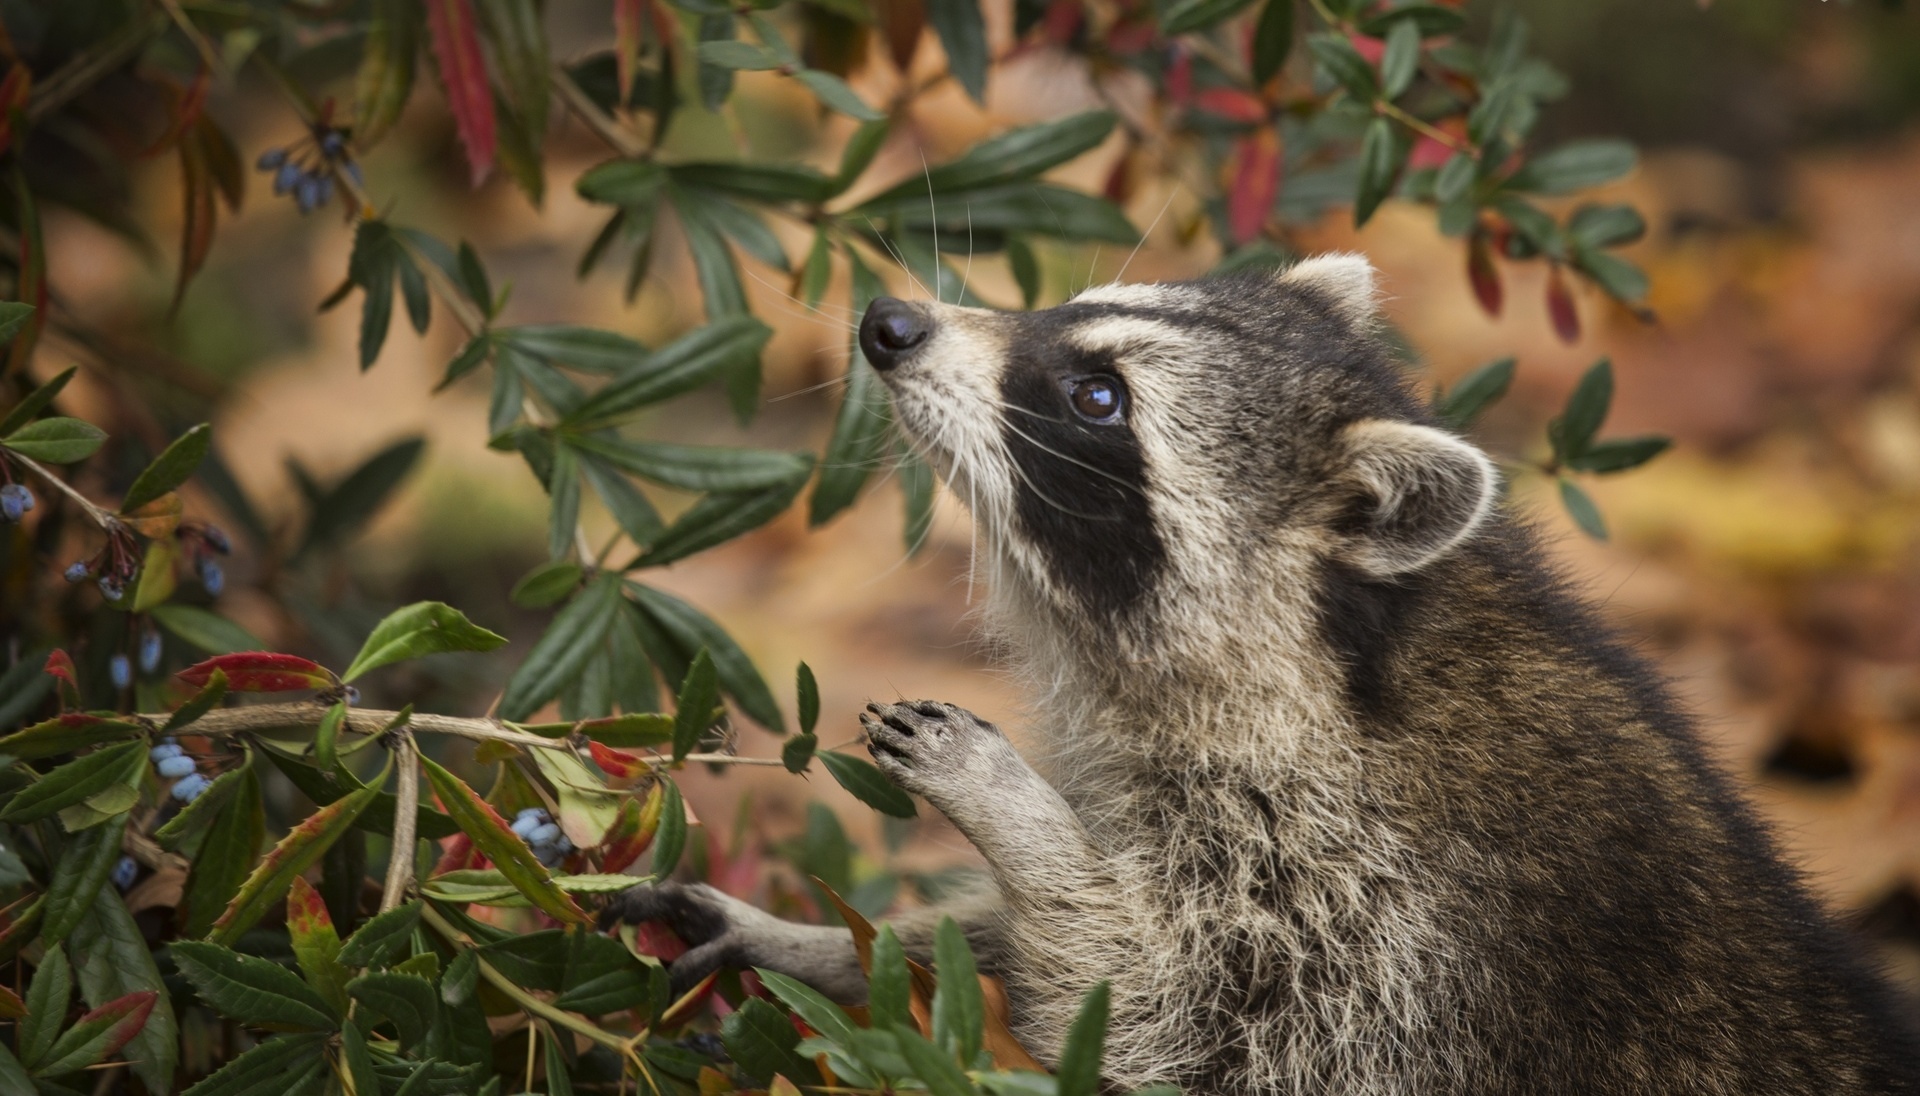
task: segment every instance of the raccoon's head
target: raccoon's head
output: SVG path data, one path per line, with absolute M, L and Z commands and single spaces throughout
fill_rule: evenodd
M 1497 493 L 1495 468 L 1481 451 L 1439 428 L 1401 380 L 1376 336 L 1374 272 L 1359 256 L 1333 255 L 1308 260 L 1284 271 L 1175 284 L 1100 287 L 1050 310 L 1013 314 L 883 297 L 869 306 L 860 328 L 860 346 L 890 388 L 899 420 L 970 509 L 991 552 L 998 596 L 1014 596 L 1022 614 L 1074 632 L 1073 646 L 1131 660 L 1176 659 L 1181 649 L 1218 656 L 1220 638 L 1264 615 L 1301 617 L 1331 574 L 1397 584 L 1443 560 L 1485 523 Z

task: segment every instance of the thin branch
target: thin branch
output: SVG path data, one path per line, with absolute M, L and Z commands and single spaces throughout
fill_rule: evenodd
M 405 727 L 395 732 L 394 760 L 399 769 L 397 797 L 391 851 L 379 911 L 383 913 L 395 908 L 400 904 L 413 879 L 415 867 L 419 797 L 419 770 L 416 747 L 411 734 Z
M 559 93 L 568 110 L 604 141 L 625 157 L 638 159 L 647 156 L 648 148 L 638 138 L 599 107 L 572 78 L 563 65 L 556 62 L 552 67 L 550 77 L 552 85 Z
M 9 450 L 6 458 L 31 472 L 82 508 L 102 529 L 110 533 L 116 532 L 122 527 L 122 523 L 117 516 L 92 502 L 64 481 L 36 461 L 16 451 Z
M 146 19 L 130 21 L 117 37 L 104 44 L 100 52 L 82 52 L 34 88 L 25 112 L 29 122 L 36 122 L 80 95 L 139 54 L 150 39 L 168 24 L 168 17 L 156 11 Z

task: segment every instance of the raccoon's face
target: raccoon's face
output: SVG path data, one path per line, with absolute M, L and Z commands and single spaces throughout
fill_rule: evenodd
M 1101 287 L 1047 311 L 1007 313 L 885 298 L 871 304 L 860 327 L 862 351 L 888 384 L 900 422 L 971 509 L 991 545 L 1047 607 L 1097 628 L 1134 631 L 1162 628 L 1170 600 L 1213 603 L 1225 611 L 1265 583 L 1311 584 L 1315 570 L 1331 564 L 1383 579 L 1428 567 L 1473 533 L 1491 509 L 1495 483 L 1492 465 L 1477 449 L 1430 425 L 1373 336 L 1374 276 L 1363 258 L 1330 255 L 1282 272 L 1179 284 Z

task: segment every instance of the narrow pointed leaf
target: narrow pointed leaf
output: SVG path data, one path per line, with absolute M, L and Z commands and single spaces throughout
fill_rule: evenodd
M 826 750 L 816 755 L 839 784 L 857 798 L 878 811 L 899 818 L 915 817 L 918 812 L 911 797 L 892 783 L 873 764 L 851 756 Z
M 527 844 L 512 832 L 498 812 L 455 775 L 427 758 L 421 758 L 421 765 L 433 789 L 446 811 L 470 838 L 481 852 L 493 860 L 498 870 L 538 908 L 561 921 L 581 924 L 591 920 L 564 891 L 554 884 L 548 871 L 534 856 Z
M 469 162 L 472 185 L 478 186 L 492 170 L 497 144 L 495 113 L 479 38 L 476 14 L 469 0 L 426 0 L 428 25 L 442 84 Z
M 356 819 L 375 798 L 388 775 L 390 764 L 374 782 L 325 806 L 294 828 L 250 874 L 212 929 L 210 940 L 230 946 L 274 904 L 281 902 L 294 877 L 302 874 L 351 828 Z
M 182 975 L 192 983 L 200 999 L 224 1016 L 251 1025 L 281 1030 L 331 1030 L 338 1024 L 338 1013 L 314 990 L 284 966 L 203 941 L 180 941 L 171 946 L 171 953 Z
M 505 644 L 505 638 L 470 622 L 464 614 L 444 603 L 429 601 L 416 603 L 391 613 L 375 627 L 343 676 L 342 681 L 351 681 L 367 671 L 396 662 L 435 653 L 493 650 Z
M 122 500 L 121 510 L 133 511 L 184 484 L 196 470 L 210 448 L 212 427 L 204 423 L 194 427 L 175 440 L 135 479 Z

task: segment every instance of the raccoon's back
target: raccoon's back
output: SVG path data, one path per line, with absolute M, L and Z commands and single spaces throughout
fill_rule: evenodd
M 1909 1013 L 1812 897 L 1723 775 L 1705 759 L 1694 731 L 1654 675 L 1543 567 L 1526 531 L 1503 527 L 1410 588 L 1347 592 L 1372 613 L 1371 649 L 1348 637 L 1354 702 L 1409 829 L 1435 871 L 1449 873 L 1449 936 L 1459 941 L 1470 965 L 1466 1026 L 1487 1048 L 1493 1076 L 1469 1087 L 1480 1092 L 1920 1093 L 1920 1045 Z

